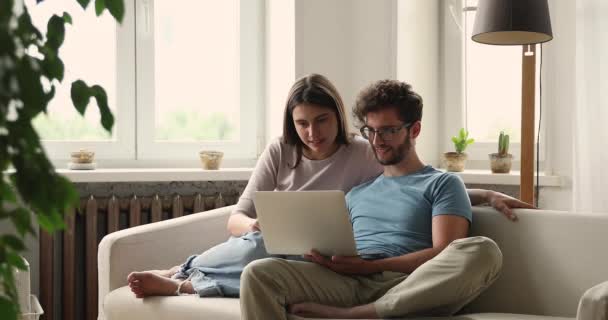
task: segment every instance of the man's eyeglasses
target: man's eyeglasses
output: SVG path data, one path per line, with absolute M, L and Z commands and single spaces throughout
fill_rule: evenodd
M 378 129 L 374 129 L 368 126 L 365 126 L 360 129 L 362 136 L 370 141 L 374 139 L 376 134 L 378 134 L 380 138 L 384 141 L 391 141 L 398 132 L 403 128 L 409 128 L 413 123 L 406 123 L 406 124 L 399 126 L 390 127 L 386 127 Z

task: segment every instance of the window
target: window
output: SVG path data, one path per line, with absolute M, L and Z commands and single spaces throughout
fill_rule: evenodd
M 73 20 L 79 27 L 75 29 L 71 24 L 66 24 L 66 33 L 69 40 L 65 42 L 61 49 L 61 55 L 64 62 L 67 66 L 63 82 L 66 85 L 59 85 L 54 98 L 50 103 L 47 110 L 52 117 L 40 116 L 35 119 L 35 125 L 40 135 L 46 139 L 55 141 L 68 140 L 78 141 L 87 140 L 98 140 L 105 141 L 113 139 L 101 126 L 99 122 L 100 116 L 98 109 L 90 106 L 84 118 L 79 115 L 72 105 L 70 95 L 70 84 L 78 78 L 83 78 L 87 81 L 97 83 L 107 89 L 109 107 L 116 113 L 116 45 L 117 39 L 114 19 L 107 14 L 96 20 L 91 8 L 85 14 L 76 1 L 61 3 L 50 1 L 45 1 L 35 6 L 35 0 L 26 1 L 33 21 L 42 33 L 46 34 L 46 22 L 55 13 L 60 14 L 62 9 L 71 12 Z M 89 41 L 88 36 L 96 34 L 96 46 L 86 46 L 80 45 Z M 84 59 L 80 57 L 84 57 L 89 61 L 96 61 L 96 63 L 78 63 Z
M 475 160 L 480 160 L 478 168 L 487 168 L 488 153 L 496 152 L 498 136 L 502 129 L 510 134 L 511 148 L 510 153 L 514 154 L 515 159 L 519 159 L 521 118 L 521 106 L 522 46 L 497 46 L 480 44 L 471 40 L 476 13 L 477 0 L 462 0 L 465 10 L 460 10 L 448 4 L 448 8 L 453 14 L 447 15 L 446 27 L 455 29 L 460 27 L 462 32 L 447 32 L 444 36 L 444 46 L 446 50 L 446 82 L 451 84 L 444 91 L 446 106 L 445 129 L 444 150 L 450 150 L 454 147 L 449 144 L 449 137 L 456 134 L 460 127 L 465 127 L 476 142 L 466 150 L 474 164 L 471 168 L 475 168 Z M 538 123 L 540 99 L 540 46 L 537 46 L 536 79 L 536 121 Z M 452 56 L 447 52 L 461 52 Z M 453 4 L 461 1 L 448 1 Z M 455 122 L 454 119 L 463 119 Z
M 66 76 L 49 108 L 49 116 L 42 115 L 35 120 L 36 127 L 40 133 L 49 156 L 55 159 L 66 159 L 70 151 L 86 148 L 95 151 L 97 159 L 118 160 L 129 165 L 135 160 L 139 162 L 167 160 L 188 160 L 188 166 L 198 161 L 198 150 L 209 149 L 224 151 L 227 159 L 254 159 L 257 154 L 258 139 L 261 135 L 263 77 L 263 0 L 184 0 L 177 3 L 167 0 L 125 0 L 126 11 L 123 23 L 118 26 L 107 11 L 100 17 L 95 16 L 93 3 L 84 12 L 76 2 L 67 4 L 45 1 L 37 5 L 34 0 L 28 0 L 27 4 L 35 24 L 43 31 L 50 16 L 67 11 L 72 15 L 74 26 L 66 25 L 66 39 L 60 51 L 66 67 Z M 99 84 L 105 87 L 116 121 L 112 135 L 105 133 L 99 124 L 99 115 L 93 99 L 83 120 L 72 106 L 69 93 L 71 82 L 80 77 L 89 85 Z

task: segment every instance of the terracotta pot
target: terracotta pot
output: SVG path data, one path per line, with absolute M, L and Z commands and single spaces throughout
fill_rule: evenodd
M 498 153 L 491 153 L 493 154 L 489 154 L 489 156 L 491 163 L 491 169 L 492 173 L 509 173 L 511 168 L 512 162 L 512 158 L 513 156 L 511 154 L 501 155 Z
M 443 163 L 445 168 L 446 166 L 447 171 L 454 172 L 463 172 L 467 158 L 467 153 L 447 152 L 443 154 Z

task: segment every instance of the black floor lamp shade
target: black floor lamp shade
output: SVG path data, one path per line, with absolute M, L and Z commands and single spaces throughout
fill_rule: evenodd
M 547 0 L 479 0 L 478 4 L 477 13 L 474 25 L 472 40 L 485 44 L 498 45 L 519 45 L 541 43 L 550 41 L 553 37 Z

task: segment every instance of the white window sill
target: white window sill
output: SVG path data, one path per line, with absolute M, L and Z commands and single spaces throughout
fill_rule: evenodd
M 247 181 L 251 176 L 253 168 L 223 168 L 219 170 L 205 170 L 197 168 L 134 168 L 132 169 L 111 169 L 79 170 L 57 169 L 57 172 L 66 177 L 73 182 L 77 183 L 96 182 L 152 182 L 175 181 Z M 513 171 L 509 174 L 493 174 L 488 170 L 466 170 L 463 172 L 455 174 L 461 177 L 466 184 L 511 185 L 519 185 L 520 181 L 519 171 Z M 542 173 L 540 174 L 540 185 L 546 187 L 559 187 L 564 185 L 562 177 L 558 176 L 548 176 Z
M 494 174 L 489 170 L 483 170 L 467 169 L 463 172 L 454 173 L 462 178 L 465 183 L 470 184 L 506 185 L 520 185 L 520 171 L 512 171 L 508 174 Z M 560 187 L 564 185 L 563 177 L 559 176 L 548 176 L 541 172 L 540 175 L 540 186 L 545 187 Z M 534 176 L 534 183 L 536 183 L 536 176 Z M 445 171 L 443 168 L 439 170 Z
M 219 170 L 205 170 L 198 168 L 140 168 L 118 169 L 105 169 L 82 170 L 57 169 L 58 173 L 66 177 L 71 181 L 77 183 L 100 182 L 152 182 L 175 181 L 247 181 L 251 175 L 253 168 L 223 168 Z

